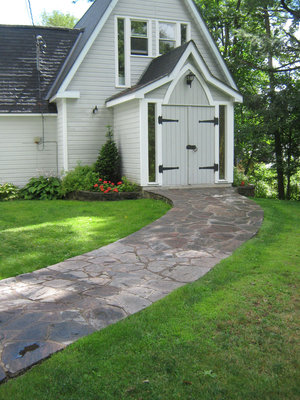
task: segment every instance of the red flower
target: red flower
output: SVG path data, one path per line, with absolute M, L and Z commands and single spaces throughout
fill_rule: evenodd
M 104 193 L 108 193 L 110 191 L 108 189 L 104 191 Z
M 94 186 L 95 188 L 98 187 L 98 184 L 95 184 Z
M 99 182 L 102 182 L 102 179 L 100 177 Z
M 245 182 L 243 180 L 241 183 L 241 186 L 244 186 L 245 184 Z
M 120 181 L 116 184 L 118 185 L 122 185 L 122 181 Z
M 110 184 L 113 186 L 116 184 L 112 183 Z
M 119 189 L 115 188 L 114 187 L 113 192 L 118 192 L 118 190 Z
M 102 182 L 105 184 L 107 184 L 107 181 Z
M 103 193 L 104 190 L 103 185 L 102 187 L 101 185 L 100 189 Z

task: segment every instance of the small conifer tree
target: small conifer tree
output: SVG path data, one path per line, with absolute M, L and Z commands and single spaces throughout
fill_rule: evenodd
M 107 126 L 107 131 L 106 135 L 107 139 L 106 143 L 103 145 L 99 153 L 99 155 L 95 165 L 95 170 L 99 175 L 102 179 L 109 180 L 112 182 L 118 182 L 121 178 L 121 169 L 120 156 L 119 151 L 116 144 L 113 139 L 113 131 L 111 126 Z

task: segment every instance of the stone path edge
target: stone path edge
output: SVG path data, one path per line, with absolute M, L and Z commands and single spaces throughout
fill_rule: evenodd
M 143 196 L 165 201 L 173 206 L 164 216 L 129 236 L 109 245 L 33 272 L 0 281 L 0 384 L 15 376 L 19 376 L 33 366 L 80 338 L 103 328 L 147 307 L 179 287 L 199 279 L 221 260 L 227 257 L 244 242 L 256 235 L 263 221 L 263 210 L 254 202 L 239 195 L 231 188 L 146 190 Z

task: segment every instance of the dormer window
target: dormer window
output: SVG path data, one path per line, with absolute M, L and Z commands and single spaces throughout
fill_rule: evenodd
M 158 55 L 164 54 L 168 52 L 176 47 L 180 46 L 187 42 L 190 38 L 190 25 L 187 23 L 175 22 L 163 21 L 159 21 L 157 25 L 158 35 Z
M 131 20 L 131 55 L 142 55 L 147 56 L 148 54 L 148 25 L 146 21 L 143 21 Z
M 176 47 L 176 23 L 160 22 L 159 25 L 159 52 L 160 54 L 164 54 Z

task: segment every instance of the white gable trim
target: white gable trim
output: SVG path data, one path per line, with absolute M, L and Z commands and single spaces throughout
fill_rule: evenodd
M 85 46 L 78 57 L 62 84 L 58 91 L 58 93 L 65 92 L 67 88 L 85 57 L 90 49 L 94 42 L 116 5 L 118 1 L 119 0 L 113 0 L 107 9 L 96 27 L 90 37 Z
M 209 70 L 199 54 L 193 42 L 191 42 L 188 46 L 174 69 L 171 74 L 139 89 L 133 93 L 117 98 L 107 102 L 106 105 L 107 107 L 111 107 L 133 99 L 140 98 L 144 98 L 145 94 L 177 78 L 178 75 L 181 75 L 181 71 L 189 56 L 193 55 L 194 58 L 199 67 L 199 69 L 203 74 L 206 81 L 219 89 L 233 98 L 233 101 L 240 102 L 244 101 L 242 95 L 233 89 L 223 83 L 213 76 L 211 74 Z
M 208 87 L 206 83 L 202 77 L 199 73 L 192 65 L 188 63 L 182 68 L 180 72 L 170 85 L 167 91 L 163 101 L 163 104 L 168 104 L 171 96 L 177 84 L 182 77 L 187 71 L 191 71 L 196 77 L 196 78 L 200 83 L 208 99 L 210 105 L 214 106 L 214 102 L 212 96 Z
M 206 25 L 200 15 L 193 0 L 185 0 L 200 26 L 204 35 L 211 47 L 214 53 L 222 68 L 222 69 L 231 85 L 237 90 L 239 90 L 238 89 L 228 69 L 226 64 L 219 51 Z

